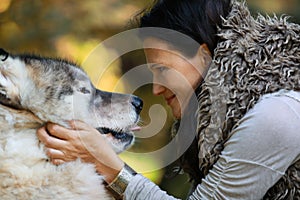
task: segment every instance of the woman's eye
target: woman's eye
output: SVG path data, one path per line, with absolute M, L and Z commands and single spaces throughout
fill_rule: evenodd
M 157 67 L 157 70 L 160 72 L 162 72 L 168 69 L 168 68 L 164 66 L 159 66 L 161 67 Z
M 91 92 L 87 89 L 84 87 L 83 87 L 79 89 L 80 92 L 84 94 L 90 94 Z

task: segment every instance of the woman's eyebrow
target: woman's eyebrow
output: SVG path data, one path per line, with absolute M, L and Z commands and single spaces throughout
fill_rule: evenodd
M 156 67 L 160 67 L 162 65 L 158 63 L 151 63 L 149 64 L 148 65 L 149 69 L 152 69 Z

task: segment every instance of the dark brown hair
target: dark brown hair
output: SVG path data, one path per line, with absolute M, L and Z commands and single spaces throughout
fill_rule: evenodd
M 186 35 L 194 40 L 199 44 L 206 43 L 212 54 L 218 42 L 217 33 L 217 27 L 222 25 L 222 17 L 226 17 L 230 11 L 231 7 L 230 0 L 155 0 L 150 8 L 146 8 L 137 16 L 140 28 L 149 27 L 163 28 L 176 31 Z M 179 41 L 173 38 L 171 33 L 167 33 L 167 30 L 165 34 L 149 35 L 142 35 L 142 38 L 149 37 L 155 37 L 164 40 L 180 50 L 188 56 L 192 56 L 196 54 L 199 46 L 194 48 L 184 41 Z

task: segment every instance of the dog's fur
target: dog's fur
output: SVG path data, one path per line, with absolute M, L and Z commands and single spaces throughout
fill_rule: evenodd
M 74 64 L 63 60 L 46 58 L 30 55 L 10 55 L 0 48 L 0 194 L 1 200 L 56 199 L 84 200 L 95 199 L 109 199 L 113 197 L 104 189 L 103 178 L 96 173 L 93 165 L 84 163 L 79 160 L 58 166 L 51 164 L 45 154 L 43 146 L 36 137 L 37 128 L 49 121 L 68 127 L 67 121 L 74 119 L 81 120 L 94 127 L 107 137 L 115 151 L 119 153 L 129 147 L 134 139 L 131 129 L 139 121 L 139 113 L 142 107 L 142 103 L 140 99 L 132 95 L 118 94 L 101 91 L 95 88 L 84 71 Z

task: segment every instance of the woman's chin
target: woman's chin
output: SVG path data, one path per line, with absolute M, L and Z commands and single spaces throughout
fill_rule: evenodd
M 172 110 L 173 115 L 175 119 L 180 119 L 181 117 L 181 111 L 179 110 Z
M 177 102 L 179 101 L 173 101 L 175 102 L 171 102 L 173 103 L 169 105 L 172 111 L 173 117 L 177 119 L 180 119 L 181 117 L 181 105 Z

